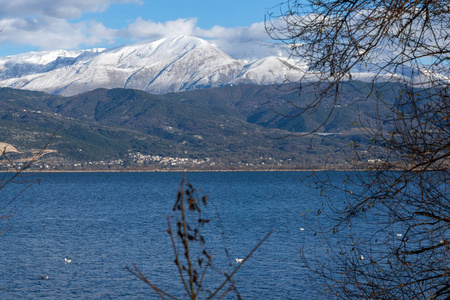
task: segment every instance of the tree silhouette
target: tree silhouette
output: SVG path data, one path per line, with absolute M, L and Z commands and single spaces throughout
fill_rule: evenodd
M 231 292 L 235 293 L 237 299 L 241 299 L 233 277 L 236 273 L 243 265 L 272 233 L 271 231 L 251 250 L 247 256 L 243 258 L 235 259 L 237 266 L 233 267 L 227 248 L 224 244 L 225 251 L 229 264 L 229 271 L 223 271 L 216 266 L 213 259 L 214 254 L 206 246 L 206 238 L 203 233 L 203 227 L 212 221 L 204 214 L 207 210 L 208 200 L 206 195 L 201 195 L 201 192 L 193 187 L 190 183 L 186 182 L 185 175 L 183 175 L 183 179 L 181 183 L 173 209 L 173 213 L 171 217 L 167 215 L 168 231 L 173 248 L 174 258 L 174 262 L 179 274 L 179 279 L 184 289 L 185 297 L 192 300 L 201 298 L 210 299 L 221 299 L 226 295 Z M 147 284 L 154 290 L 161 299 L 178 299 L 178 297 L 157 287 L 151 280 L 146 277 L 134 262 L 131 267 L 125 267 L 128 271 Z M 212 273 L 218 273 L 222 277 L 219 283 L 215 286 L 208 285 L 206 278 Z M 172 227 L 171 219 L 175 222 L 176 228 Z M 223 235 L 224 231 L 216 233 Z
M 332 100 L 329 115 L 344 101 L 341 91 L 344 84 L 358 80 L 365 80 L 371 87 L 352 103 L 357 110 L 359 101 L 375 101 L 377 109 L 371 112 L 359 111 L 359 117 L 354 123 L 367 138 L 368 144 L 352 143 L 353 155 L 349 160 L 349 169 L 344 182 L 334 182 L 332 176 L 316 176 L 316 184 L 323 192 L 341 190 L 346 196 L 345 204 L 337 205 L 329 197 L 323 210 L 334 224 L 326 229 L 322 221 L 313 226 L 310 216 L 306 218 L 311 227 L 322 240 L 313 250 L 301 249 L 304 262 L 319 276 L 327 288 L 321 289 L 331 297 L 391 299 L 445 299 L 450 297 L 450 102 L 450 89 L 450 4 L 446 1 L 423 0 L 411 1 L 400 0 L 382 1 L 356 0 L 311 0 L 306 1 L 285 1 L 278 6 L 278 13 L 269 13 L 265 27 L 271 36 L 290 45 L 292 57 L 307 65 L 300 86 L 300 93 L 307 84 L 314 93 L 313 100 L 297 108 L 301 114 L 320 109 L 325 101 Z M 325 265 L 317 247 L 327 254 L 328 259 Z M 387 90 L 395 92 L 395 98 L 385 98 Z M 360 236 L 356 237 L 354 227 L 358 227 Z
M 3 148 L 0 148 L 0 163 L 7 166 L 7 168 L 1 172 L 0 179 L 0 192 L 1 192 L 5 192 L 7 187 L 11 186 L 13 184 L 20 184 L 24 187 L 18 190 L 14 195 L 10 197 L 4 196 L 4 193 L 0 199 L 0 234 L 2 234 L 9 229 L 10 221 L 12 217 L 13 217 L 23 210 L 29 203 L 13 207 L 14 204 L 23 193 L 32 186 L 37 183 L 39 184 L 42 176 L 32 176 L 39 173 L 29 174 L 26 176 L 22 176 L 24 172 L 25 172 L 44 155 L 46 150 L 55 137 L 54 133 L 47 143 L 31 157 L 18 159 L 17 161 L 11 158 L 8 152 L 10 146 L 8 144 L 4 144 Z

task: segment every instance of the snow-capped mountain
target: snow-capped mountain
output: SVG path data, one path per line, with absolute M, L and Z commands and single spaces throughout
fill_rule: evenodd
M 252 84 L 270 84 L 298 80 L 305 69 L 293 66 L 283 55 L 282 45 L 260 45 L 248 50 L 252 57 L 233 58 L 208 41 L 189 36 L 179 36 L 148 43 L 143 42 L 105 50 L 101 49 L 78 51 L 58 51 L 30 53 L 0 58 L 0 86 L 32 90 L 38 90 L 61 95 L 73 95 L 99 88 L 132 88 L 160 94 L 195 89 L 245 83 Z M 266 53 L 279 55 L 262 57 L 264 46 L 268 47 Z M 233 54 L 232 44 L 225 44 L 224 49 Z
M 105 49 L 91 49 L 93 50 L 70 51 L 62 50 L 38 52 L 32 52 L 6 57 L 0 57 L 0 80 L 12 78 L 16 78 L 31 74 L 42 73 L 68 65 L 73 64 L 79 55 L 85 55 L 91 53 L 97 53 L 102 51 Z

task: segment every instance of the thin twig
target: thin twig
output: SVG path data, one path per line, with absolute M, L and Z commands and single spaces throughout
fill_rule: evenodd
M 267 239 L 272 233 L 273 232 L 273 228 L 253 249 L 252 250 L 244 259 L 225 280 L 216 290 L 215 292 L 210 295 L 207 299 L 211 299 L 228 283 L 234 275 L 241 267 L 253 254 Z

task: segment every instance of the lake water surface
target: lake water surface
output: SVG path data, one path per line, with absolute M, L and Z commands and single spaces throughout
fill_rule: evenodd
M 0 299 L 156 299 L 156 295 L 150 288 L 127 271 L 124 267 L 135 263 L 156 285 L 177 295 L 181 287 L 178 283 L 176 267 L 173 262 L 172 246 L 168 235 L 166 215 L 171 213 L 179 185 L 183 177 L 182 173 L 53 173 L 45 176 L 41 183 L 24 192 L 12 206 L 25 208 L 12 219 L 10 229 L 0 237 Z M 302 266 L 299 253 L 300 245 L 307 238 L 311 238 L 311 234 L 298 229 L 304 226 L 301 213 L 320 205 L 320 192 L 311 188 L 299 179 L 307 177 L 308 172 L 205 172 L 187 174 L 187 180 L 205 193 L 214 205 L 210 205 L 212 220 L 206 235 L 206 241 L 217 261 L 228 261 L 223 248 L 225 243 L 232 260 L 243 257 L 273 228 L 273 234 L 236 274 L 237 287 L 243 299 L 314 299 L 312 284 L 308 279 L 306 267 Z M 15 184 L 1 191 L 2 202 L 9 199 L 23 188 L 24 184 Z M 224 240 L 220 234 L 222 227 L 225 232 Z M 65 258 L 71 259 L 72 263 L 65 263 Z M 48 276 L 48 280 L 42 280 L 40 276 Z M 220 220 L 215 218 L 217 210 Z

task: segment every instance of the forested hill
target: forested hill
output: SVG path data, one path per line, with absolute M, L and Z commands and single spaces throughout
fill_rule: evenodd
M 45 155 L 43 161 L 57 168 L 72 168 L 74 164 L 90 167 L 101 161 L 116 161 L 111 165 L 130 168 L 163 164 L 150 157 L 155 156 L 175 159 L 168 165 L 195 165 L 200 168 L 242 168 L 260 166 L 277 168 L 284 166 L 295 168 L 320 166 L 331 155 L 335 163 L 342 163 L 345 150 L 353 140 L 363 141 L 352 124 L 365 111 L 370 119 L 371 101 L 363 101 L 359 105 L 354 104 L 369 86 L 357 82 L 345 85 L 343 96 L 339 103 L 324 101 L 315 113 L 297 116 L 300 107 L 314 96 L 313 91 L 303 90 L 300 98 L 297 84 L 270 86 L 242 85 L 159 95 L 153 95 L 142 91 L 129 89 L 100 89 L 70 97 L 65 97 L 38 92 L 5 88 L 0 89 L 0 142 L 11 144 L 24 154 L 43 146 L 53 132 L 57 135 L 48 148 L 57 151 Z M 320 129 L 315 137 L 291 137 L 316 129 L 331 113 L 331 117 L 324 128 Z

